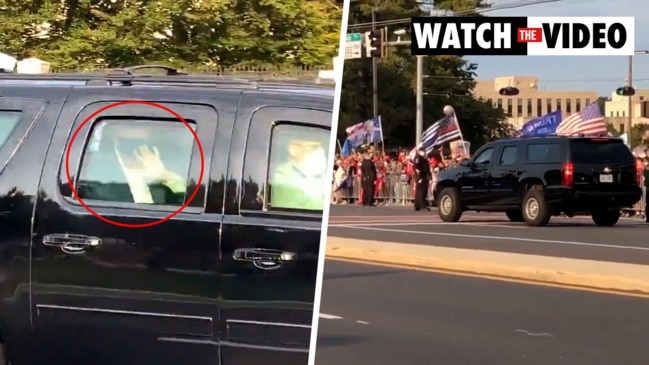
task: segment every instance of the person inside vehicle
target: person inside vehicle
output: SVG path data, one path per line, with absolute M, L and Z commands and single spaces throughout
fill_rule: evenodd
M 185 177 L 169 169 L 167 165 L 183 165 L 188 169 L 188 163 L 183 159 L 187 154 L 172 150 L 163 142 L 157 141 L 153 133 L 154 128 L 135 123 L 125 124 L 102 124 L 95 133 L 100 134 L 96 143 L 96 150 L 91 152 L 82 165 L 79 183 L 79 191 L 81 198 L 147 204 L 183 204 L 185 197 L 188 171 L 184 171 Z M 187 138 L 177 138 L 177 140 L 187 140 L 193 144 L 193 137 L 188 133 Z M 165 131 L 156 128 L 156 134 L 163 135 Z M 191 143 L 188 152 L 191 157 Z M 180 158 L 184 161 L 173 161 Z
M 301 132 L 282 135 L 283 141 L 277 145 L 286 146 L 286 150 L 279 153 L 271 153 L 270 197 L 270 201 L 273 208 L 314 210 L 322 210 L 324 205 L 327 174 L 327 153 L 324 145 L 329 141 L 321 140 L 316 140 L 312 137 Z

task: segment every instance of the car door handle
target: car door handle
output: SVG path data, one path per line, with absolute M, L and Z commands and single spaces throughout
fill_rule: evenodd
M 83 235 L 69 234 L 49 234 L 43 236 L 43 244 L 47 246 L 52 246 L 61 247 L 62 251 L 68 254 L 76 254 L 83 253 L 86 249 L 101 246 L 101 239 L 97 237 Z
M 482 177 L 489 177 L 490 175 L 490 173 L 488 172 L 482 172 Z
M 278 263 L 294 261 L 297 259 L 297 254 L 292 252 L 272 249 L 256 248 L 243 248 L 239 249 L 235 249 L 233 255 L 233 259 L 237 261 L 260 262 L 268 261 L 269 262 L 276 262 Z

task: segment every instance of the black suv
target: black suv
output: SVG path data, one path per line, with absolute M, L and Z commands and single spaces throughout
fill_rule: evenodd
M 568 216 L 591 215 L 594 222 L 601 226 L 614 226 L 619 219 L 621 209 L 632 206 L 640 200 L 642 193 L 640 185 L 641 173 L 630 150 L 620 138 L 602 137 L 577 137 L 550 136 L 542 137 L 505 139 L 490 143 L 479 149 L 472 159 L 462 161 L 459 167 L 441 171 L 434 193 L 434 197 L 440 218 L 446 222 L 457 222 L 464 211 L 504 212 L 512 222 L 524 222 L 531 226 L 545 226 L 552 216 L 564 214 Z
M 210 76 L 185 75 L 169 68 L 164 75 L 142 74 L 133 68 L 101 74 L 0 74 L 0 334 L 3 351 L 13 365 L 30 364 L 307 364 L 308 358 L 324 198 L 329 176 L 327 167 L 334 89 L 314 85 L 280 84 Z

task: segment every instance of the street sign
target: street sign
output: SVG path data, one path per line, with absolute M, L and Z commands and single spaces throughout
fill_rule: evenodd
M 358 59 L 362 57 L 362 37 L 361 33 L 352 33 L 347 35 L 346 39 L 345 52 L 345 59 Z

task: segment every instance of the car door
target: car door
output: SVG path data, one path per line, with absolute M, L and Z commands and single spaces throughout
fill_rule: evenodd
M 30 328 L 30 269 L 29 264 L 32 217 L 38 182 L 47 148 L 54 126 L 59 107 L 54 103 L 49 105 L 45 99 L 35 99 L 33 90 L 28 90 L 4 89 L 0 98 L 0 270 L 2 277 L 0 284 L 0 312 L 2 325 L 0 336 L 9 358 L 13 364 L 28 363 L 31 351 L 29 334 Z M 65 98 L 65 93 L 52 93 L 48 95 L 48 101 L 60 101 Z
M 218 359 L 218 346 L 214 346 L 219 313 L 218 298 L 218 249 L 220 220 L 204 214 L 216 125 L 232 118 L 238 98 L 235 94 L 211 100 L 208 93 L 143 88 L 137 89 L 122 87 L 117 98 L 115 90 L 107 88 L 88 90 L 82 87 L 71 94 L 63 110 L 47 156 L 39 190 L 32 248 L 32 287 L 33 323 L 40 363 L 53 359 L 68 364 L 150 363 L 177 364 L 190 360 L 194 364 L 215 364 Z M 165 168 L 164 184 L 143 173 L 143 167 L 159 166 L 150 155 L 158 155 Z M 171 110 L 186 120 L 187 126 L 167 111 L 137 102 L 105 109 L 115 101 L 149 100 Z M 170 219 L 159 224 L 154 223 L 179 211 L 195 191 L 195 197 L 184 209 Z M 77 198 L 68 183 L 66 168 L 67 154 L 71 179 L 77 192 Z M 143 163 L 136 163 L 136 147 L 141 158 L 149 158 Z M 200 143 L 200 147 L 188 126 L 194 129 Z M 147 145 L 148 155 L 143 152 L 141 145 Z M 81 200 L 100 218 L 83 206 Z M 142 225 L 135 228 L 123 224 Z
M 519 169 L 519 153 L 517 145 L 514 144 L 510 145 L 503 145 L 500 151 L 497 161 L 491 170 L 491 181 L 490 194 L 492 198 L 492 204 L 499 206 L 514 206 L 518 200 L 516 194 L 516 188 L 521 172 Z
M 248 93 L 241 102 L 232 143 L 229 176 L 238 186 L 234 199 L 226 197 L 221 252 L 223 273 L 221 325 L 221 347 L 222 365 L 258 364 L 307 364 L 312 321 L 324 197 L 330 177 L 327 168 L 327 163 L 332 113 L 332 98 L 322 98 L 321 102 L 297 98 L 286 100 L 286 96 Z M 298 103 L 307 107 L 294 107 Z
M 476 154 L 471 163 L 470 170 L 463 173 L 461 179 L 461 188 L 464 201 L 467 206 L 479 206 L 489 204 L 491 199 L 490 194 L 490 180 L 491 176 L 490 169 L 495 151 L 496 147 L 490 146 L 484 148 Z

